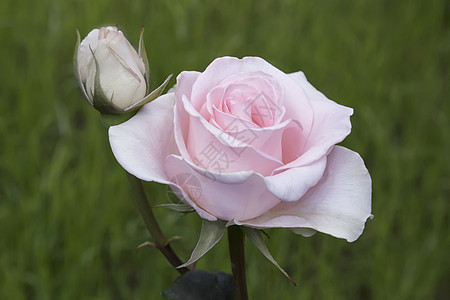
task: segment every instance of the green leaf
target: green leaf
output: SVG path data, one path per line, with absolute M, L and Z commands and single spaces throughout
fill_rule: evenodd
M 225 232 L 226 226 L 225 228 L 226 221 L 219 220 L 214 222 L 203 219 L 201 233 L 197 244 L 189 260 L 184 264 L 177 267 L 178 268 L 185 267 L 195 262 L 199 259 L 205 254 L 221 239 Z
M 264 241 L 260 230 L 252 228 L 247 227 L 243 227 L 243 230 L 245 234 L 254 245 L 260 250 L 262 254 L 280 270 L 294 285 L 296 285 L 294 281 L 292 279 L 279 265 L 272 256 L 269 251 Z
M 139 47 L 138 51 L 139 55 L 142 59 L 145 67 L 145 72 L 144 76 L 146 83 L 146 93 L 147 95 L 150 91 L 150 72 L 148 59 L 145 48 L 144 40 L 143 35 L 144 37 L 144 27 L 142 27 L 140 35 L 139 43 Z
M 167 85 L 173 74 L 170 74 L 166 79 L 158 88 L 153 91 L 148 95 L 141 100 L 135 103 L 124 110 L 126 112 L 135 110 L 146 104 L 159 97 L 164 90 Z
M 233 276 L 224 272 L 216 271 L 215 274 L 200 270 L 191 270 L 176 279 L 171 288 L 163 292 L 162 295 L 169 300 L 205 300 L 209 299 L 226 300 L 230 300 L 234 299 L 234 295 Z
M 167 203 L 169 204 L 164 204 L 158 205 L 155 207 L 160 207 L 167 208 L 174 211 L 182 213 L 187 213 L 194 212 L 195 210 L 194 208 L 189 205 L 182 203 L 177 204 L 173 203 Z

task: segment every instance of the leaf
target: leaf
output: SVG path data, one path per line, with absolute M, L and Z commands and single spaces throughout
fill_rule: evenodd
M 219 220 L 214 222 L 203 219 L 201 233 L 197 244 L 191 255 L 190 259 L 184 264 L 177 267 L 178 268 L 185 267 L 193 263 L 199 259 L 205 254 L 221 239 L 225 232 L 225 226 L 226 222 Z
M 139 43 L 139 47 L 138 51 L 139 55 L 142 59 L 145 67 L 145 73 L 144 75 L 146 83 L 146 94 L 150 92 L 150 72 L 148 59 L 145 48 L 144 39 L 144 27 L 142 27 L 140 35 Z
M 247 227 L 243 227 L 243 230 L 245 234 L 254 245 L 260 250 L 262 254 L 280 270 L 296 287 L 296 284 L 292 279 L 279 265 L 272 256 L 269 251 L 265 243 L 261 234 L 261 231 L 257 229 Z
M 234 299 L 234 295 L 233 276 L 224 272 L 216 271 L 215 274 L 200 270 L 191 270 L 176 279 L 172 286 L 161 294 L 168 300 L 203 300 L 212 299 L 223 300 Z
M 155 207 L 160 207 L 167 208 L 174 211 L 182 213 L 187 213 L 194 212 L 195 210 L 194 208 L 189 205 L 182 203 L 177 204 L 173 203 L 167 203 L 169 204 L 164 204 L 158 205 Z

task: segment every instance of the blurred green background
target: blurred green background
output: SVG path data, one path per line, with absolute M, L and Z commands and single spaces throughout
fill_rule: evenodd
M 143 24 L 154 88 L 169 74 L 187 70 L 202 70 L 217 56 L 261 56 L 285 72 L 304 71 L 310 81 L 330 98 L 354 109 L 352 134 L 341 144 L 361 153 L 373 178 L 373 220 L 367 222 L 364 234 L 353 244 L 320 233 L 307 239 L 282 229 L 269 230 L 268 248 L 298 284 L 295 288 L 251 244 L 247 244 L 248 287 L 251 299 L 450 299 L 449 213 L 450 185 L 450 130 L 449 85 L 450 31 L 449 2 L 442 0 L 418 1 L 266 1 L 137 0 L 107 1 L 44 0 L 36 1 L 1 0 L 0 5 L 0 228 L 0 299 L 162 299 L 160 292 L 168 288 L 177 275 L 158 251 L 148 248 L 135 252 L 135 247 L 149 238 L 131 198 L 125 175 L 111 153 L 106 133 L 101 124 L 98 113 L 83 100 L 72 73 L 72 54 L 76 39 L 75 27 L 85 36 L 92 28 L 116 23 L 135 46 Z M 167 236 L 182 235 L 183 239 L 172 244 L 184 261 L 188 258 L 199 234 L 201 221 L 195 213 L 184 217 L 157 207 L 156 213 Z M 198 269 L 230 271 L 226 239 L 220 243 L 197 264 Z M 156 184 L 145 184 L 154 204 L 167 202 L 167 187 Z

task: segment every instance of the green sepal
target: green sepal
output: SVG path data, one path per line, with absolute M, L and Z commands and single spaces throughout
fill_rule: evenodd
M 242 227 L 243 230 L 245 234 L 249 239 L 268 260 L 274 264 L 296 287 L 296 283 L 293 280 L 279 265 L 272 256 L 269 251 L 265 243 L 260 230 L 252 228 L 246 227 Z
M 190 258 L 186 263 L 177 267 L 178 268 L 182 268 L 190 265 L 195 262 L 199 259 L 205 254 L 221 239 L 225 232 L 226 226 L 226 222 L 221 220 L 213 221 L 209 221 L 203 218 L 201 233 L 195 249 L 194 249 Z
M 173 211 L 181 213 L 190 213 L 195 211 L 195 210 L 192 206 L 182 203 L 170 203 L 166 204 L 156 205 L 156 207 L 160 207 L 167 208 Z
M 136 111 L 131 111 L 133 112 L 117 114 L 101 113 L 101 120 L 104 127 L 105 127 L 108 131 L 109 127 L 117 125 L 123 123 L 132 117 L 136 114 Z
M 153 91 L 148 95 L 141 100 L 126 108 L 122 111 L 127 112 L 132 111 L 137 109 L 159 97 L 162 93 L 167 85 L 173 74 L 170 74 L 166 79 L 158 88 Z
M 77 40 L 74 51 L 73 58 L 73 70 L 78 83 L 79 87 L 88 103 L 92 105 L 91 100 L 90 100 L 85 88 L 84 84 L 82 83 L 81 78 L 80 72 L 78 66 L 78 51 L 81 40 L 80 34 L 78 29 L 76 29 L 77 39 Z
M 142 27 L 140 35 L 138 51 L 139 56 L 141 57 L 145 67 L 145 72 L 144 76 L 146 83 L 146 94 L 150 93 L 150 72 L 148 59 L 145 47 L 144 40 L 144 27 Z

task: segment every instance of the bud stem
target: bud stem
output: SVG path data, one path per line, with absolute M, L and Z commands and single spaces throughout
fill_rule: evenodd
M 162 231 L 158 223 L 151 207 L 148 202 L 146 194 L 141 180 L 132 175 L 127 172 L 127 176 L 130 184 L 133 196 L 139 211 L 150 234 L 153 239 L 155 247 L 160 250 L 173 267 L 176 268 L 184 263 L 182 262 L 175 253 L 169 243 L 169 241 Z M 181 275 L 189 271 L 187 267 L 183 268 L 176 269 Z
M 244 242 L 244 234 L 240 226 L 234 225 L 229 227 L 228 228 L 228 234 L 229 250 L 232 270 L 234 283 L 234 288 L 235 300 L 247 300 L 248 298 L 246 279 L 245 263 Z

